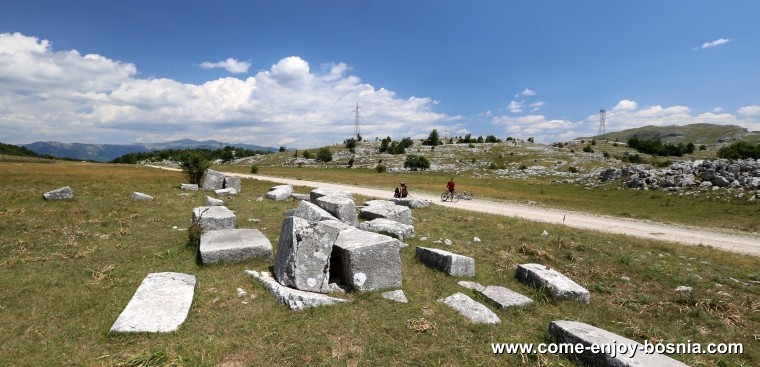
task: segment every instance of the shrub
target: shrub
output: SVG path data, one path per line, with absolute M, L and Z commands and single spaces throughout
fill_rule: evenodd
M 442 142 L 439 137 L 439 133 L 438 133 L 437 129 L 433 129 L 427 139 L 423 140 L 422 145 L 426 145 L 433 146 L 442 144 Z
M 573 166 L 569 166 L 571 167 L 568 167 L 568 171 L 571 173 L 577 173 L 578 171 L 579 170 L 575 167 Z
M 721 158 L 730 159 L 743 159 L 747 158 L 760 159 L 760 144 L 755 144 L 745 141 L 739 141 L 723 147 L 719 149 L 717 153 L 717 157 Z
M 354 164 L 355 160 L 354 161 L 354 157 L 351 157 L 348 162 L 348 168 L 352 168 Z
M 352 138 L 351 138 L 344 140 L 345 147 L 348 149 L 353 149 L 356 147 L 357 143 L 356 139 Z
M 583 148 L 583 152 L 590 153 L 594 153 L 594 151 L 592 147 L 590 146 L 592 145 L 587 145 Z
M 705 151 L 707 149 L 706 145 L 702 144 L 701 146 L 700 144 L 699 150 L 701 151 Z
M 386 172 L 387 169 L 385 165 L 381 164 L 378 164 L 375 169 L 378 173 L 381 173 Z
M 303 153 L 303 158 L 307 159 L 311 159 L 312 157 L 310 152 L 306 150 Z
M 279 152 L 284 152 L 286 151 L 286 147 L 284 146 L 280 146 L 279 148 Z
M 411 155 L 410 153 L 406 158 L 404 165 L 405 168 L 409 168 L 415 171 L 419 169 L 420 170 L 424 170 L 430 168 L 430 162 L 423 156 Z
M 187 152 L 179 157 L 179 162 L 181 167 L 191 184 L 200 184 L 200 183 L 205 172 L 212 164 L 200 154 L 195 152 Z
M 603 157 L 606 159 L 609 159 L 610 158 L 610 154 L 608 152 L 604 151 L 603 153 Z
M 331 150 L 327 147 L 323 147 L 318 150 L 316 159 L 323 162 L 329 162 L 333 159 Z
M 521 164 L 519 167 L 520 170 L 524 170 L 528 168 L 527 167 L 525 164 Z
M 259 170 L 259 166 L 256 164 L 252 164 L 250 172 L 253 174 L 257 174 Z

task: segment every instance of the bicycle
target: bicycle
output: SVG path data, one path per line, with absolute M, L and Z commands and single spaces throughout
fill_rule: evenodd
M 457 194 L 458 195 L 459 195 L 461 199 L 468 200 L 472 200 L 474 195 L 465 191 L 463 191 L 461 195 Z
M 447 191 L 441 194 L 441 200 L 445 202 L 445 201 L 458 202 L 461 197 L 461 195 L 457 194 L 456 191 L 452 192 Z

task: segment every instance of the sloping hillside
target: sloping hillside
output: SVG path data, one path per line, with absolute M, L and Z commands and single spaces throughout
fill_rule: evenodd
M 668 143 L 691 142 L 698 145 L 701 144 L 711 145 L 716 144 L 725 144 L 741 140 L 760 141 L 760 132 L 755 131 L 751 132 L 745 128 L 733 125 L 720 125 L 702 123 L 680 126 L 647 126 L 615 132 L 608 133 L 601 136 L 602 138 L 624 142 L 634 136 L 646 140 L 652 140 L 657 139 Z

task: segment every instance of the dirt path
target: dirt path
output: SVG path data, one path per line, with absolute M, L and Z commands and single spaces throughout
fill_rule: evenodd
M 704 245 L 727 251 L 755 256 L 760 256 L 760 237 L 747 235 L 736 235 L 709 231 L 693 227 L 670 225 L 644 221 L 596 215 L 585 213 L 512 204 L 477 200 L 469 201 L 461 200 L 457 203 L 441 202 L 439 195 L 415 194 L 414 197 L 431 201 L 437 205 L 491 214 L 517 217 L 533 221 L 565 225 L 571 227 L 605 232 L 690 245 Z M 380 198 L 390 198 L 393 192 L 386 190 L 349 185 L 291 179 L 267 176 L 224 172 L 228 175 L 297 186 L 322 187 L 330 187 L 366 196 Z M 157 168 L 167 167 L 151 166 Z

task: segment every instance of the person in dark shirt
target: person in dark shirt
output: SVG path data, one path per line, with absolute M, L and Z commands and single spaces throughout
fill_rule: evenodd
M 455 191 L 455 183 L 452 177 L 448 182 L 446 186 L 446 188 L 447 192 L 452 193 Z
M 400 182 L 399 186 L 395 189 L 394 196 L 396 198 L 406 198 L 408 195 L 408 190 L 404 182 Z

